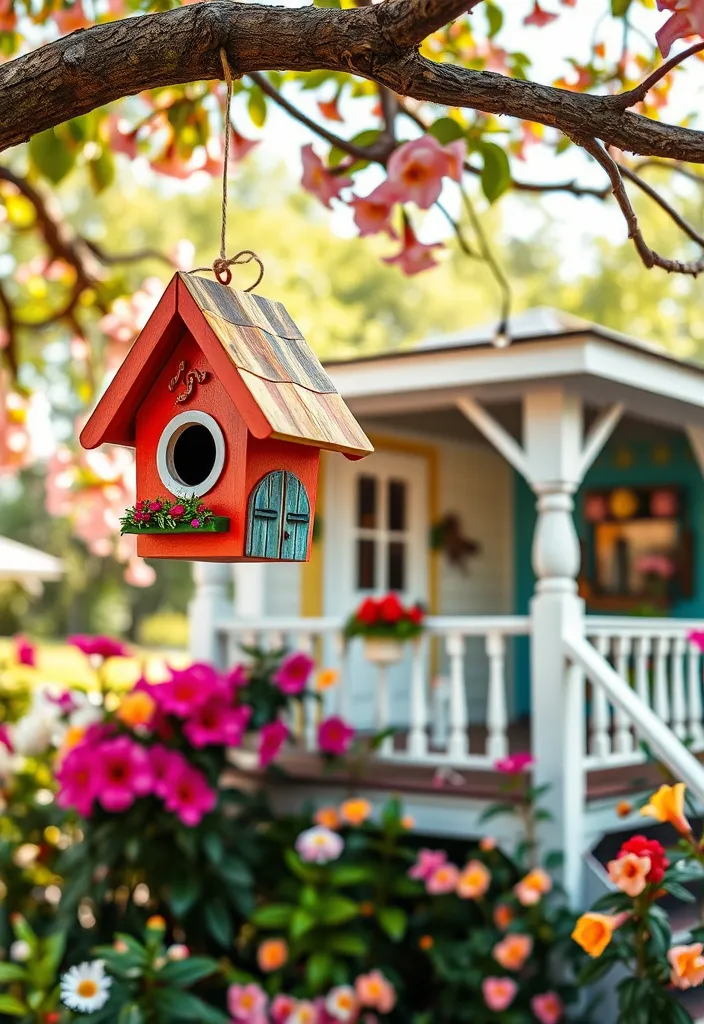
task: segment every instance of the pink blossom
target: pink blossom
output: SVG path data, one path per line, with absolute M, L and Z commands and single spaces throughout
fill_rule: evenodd
M 164 800 L 166 809 L 176 814 L 185 825 L 191 827 L 198 825 L 204 815 L 213 810 L 217 800 L 217 794 L 209 785 L 203 773 L 184 762 L 178 770 L 167 779 L 168 788 Z
M 693 630 L 688 633 L 687 637 L 688 641 L 698 648 L 699 650 L 704 651 L 704 630 Z
M 95 636 L 81 635 L 76 635 L 68 637 L 68 643 L 82 651 L 86 656 L 100 658 L 104 660 L 111 657 L 128 657 L 130 652 L 125 644 L 111 637 L 100 635 Z
M 183 718 L 189 718 L 197 708 L 201 707 L 213 698 L 223 694 L 223 683 L 215 669 L 206 664 L 196 663 L 183 670 L 171 670 L 171 678 L 153 688 L 151 695 L 157 702 L 164 712 Z
M 245 985 L 234 984 L 229 987 L 227 994 L 227 1004 L 228 1010 L 235 1022 L 246 1024 L 266 1024 L 266 1015 L 267 997 L 263 990 L 255 982 Z
M 555 992 L 550 991 L 545 993 L 534 996 L 531 1001 L 531 1008 L 538 1021 L 542 1024 L 558 1024 L 563 1019 L 564 1011 L 564 1006 L 561 999 Z
M 401 144 L 390 156 L 387 169 L 388 179 L 375 191 L 376 201 L 414 202 L 422 209 L 429 209 L 441 195 L 443 177 L 448 176 L 457 181 L 461 180 L 466 152 L 466 142 L 460 138 L 444 148 L 433 135 L 426 134 L 417 139 Z
M 482 991 L 485 1003 L 490 1010 L 497 1013 L 502 1012 L 509 1007 L 515 998 L 518 987 L 513 979 L 505 977 L 486 977 L 482 983 Z
M 657 4 L 658 10 L 666 10 L 671 12 L 671 16 L 665 24 L 655 35 L 663 57 L 667 57 L 672 45 L 677 39 L 694 35 L 704 35 L 704 0 L 658 0 Z
M 520 774 L 533 765 L 534 761 L 532 755 L 528 752 L 520 752 L 515 754 L 507 756 L 498 760 L 494 764 L 494 769 L 499 772 L 510 775 L 516 775 Z
M 351 727 L 339 716 L 331 716 L 319 724 L 318 731 L 318 745 L 321 751 L 337 756 L 342 756 L 347 753 L 351 746 L 355 736 L 355 729 Z
M 252 708 L 246 704 L 234 708 L 216 698 L 195 709 L 183 729 L 185 735 L 194 747 L 201 748 L 210 745 L 239 746 L 252 713 Z
M 448 863 L 444 863 L 436 868 L 426 879 L 426 889 L 429 894 L 434 895 L 440 895 L 455 892 L 460 875 L 458 868 L 454 864 Z
M 0 744 L 6 748 L 9 753 L 13 753 L 14 749 L 10 733 L 9 726 L 5 723 L 0 723 Z
M 636 562 L 635 568 L 637 572 L 646 575 L 654 576 L 661 579 L 669 579 L 675 574 L 675 566 L 673 560 L 667 555 L 655 553 L 642 555 Z
M 201 523 L 199 519 L 195 518 L 191 521 L 191 526 L 196 529 L 200 527 Z
M 189 764 L 183 755 L 162 745 L 158 744 L 150 748 L 149 753 L 153 782 L 153 792 L 161 799 L 165 799 L 174 787 L 176 779 Z
M 331 198 L 338 198 L 342 189 L 352 185 L 352 179 L 341 175 L 334 175 L 325 167 L 310 144 L 302 147 L 301 154 L 303 168 L 302 185 L 305 189 L 318 197 L 326 206 L 331 207 Z
M 391 223 L 391 216 L 394 203 L 384 198 L 383 192 L 380 196 L 378 187 L 367 197 L 353 197 L 349 204 L 354 210 L 354 220 L 361 236 L 371 235 L 381 232 L 386 232 L 393 239 L 398 237 Z
M 172 506 L 170 510 L 167 514 L 173 518 L 177 518 L 184 515 L 185 509 L 185 505 L 177 504 Z
M 237 690 L 248 685 L 249 682 L 245 665 L 239 664 L 227 672 L 223 678 L 223 682 L 228 689 L 230 693 L 234 695 Z
M 145 748 L 135 743 L 125 735 L 103 742 L 94 754 L 93 770 L 95 775 L 95 786 L 97 799 L 107 811 L 121 812 L 127 809 L 137 797 L 147 795 L 153 788 L 153 775 L 148 754 Z
M 299 834 L 295 842 L 295 848 L 302 860 L 319 864 L 324 864 L 339 858 L 344 848 L 344 841 L 339 834 L 323 826 L 316 825 Z
M 397 264 L 406 275 L 410 276 L 436 266 L 437 262 L 434 256 L 434 250 L 443 247 L 441 243 L 424 244 L 418 240 L 409 221 L 407 219 L 404 224 L 403 245 L 399 253 L 392 257 L 384 257 L 384 262 L 392 265 Z
M 231 132 L 230 149 L 230 156 L 233 161 L 238 161 L 242 160 L 258 145 L 260 140 L 248 138 L 242 135 L 233 127 Z
M 425 848 L 421 848 L 418 852 L 416 863 L 409 869 L 408 874 L 410 878 L 417 880 L 426 880 L 439 868 L 446 864 L 447 860 L 447 854 L 441 850 L 432 850 Z
M 259 745 L 259 767 L 264 768 L 270 764 L 276 757 L 280 751 L 288 735 L 288 728 L 279 718 L 277 720 L 262 727 L 260 734 Z
M 273 1001 L 270 1007 L 270 1013 L 272 1018 L 273 1024 L 287 1024 L 290 1016 L 295 1008 L 296 1001 L 293 997 L 283 994 L 279 994 Z
M 18 664 L 29 667 L 36 667 L 37 660 L 36 656 L 37 652 L 36 646 L 31 643 L 24 635 L 17 635 L 13 640 L 15 658 Z
M 533 10 L 530 15 L 524 17 L 524 25 L 532 25 L 538 27 L 543 27 L 557 19 L 558 15 L 544 10 L 540 6 L 537 0 L 535 0 Z
M 355 991 L 360 1004 L 365 1007 L 375 1009 L 384 1014 L 391 1012 L 396 1004 L 396 993 L 394 987 L 380 971 L 375 969 L 364 975 L 358 976 L 355 982 Z
M 85 741 L 74 748 L 62 759 L 56 773 L 56 778 L 59 785 L 57 804 L 64 809 L 74 808 L 82 817 L 88 817 L 92 814 L 96 791 L 95 752 Z
M 275 685 L 285 694 L 289 696 L 296 695 L 303 691 L 315 666 L 314 659 L 302 652 L 296 652 L 285 657 L 272 678 Z

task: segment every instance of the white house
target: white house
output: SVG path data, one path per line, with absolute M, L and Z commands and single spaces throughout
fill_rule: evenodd
M 321 473 L 319 534 L 310 564 L 198 564 L 192 612 L 192 653 L 224 663 L 239 659 L 241 642 L 284 643 L 316 651 L 324 665 L 338 665 L 343 678 L 328 700 L 359 728 L 397 726 L 397 736 L 382 748 L 361 787 L 371 799 L 401 790 L 421 832 L 476 835 L 478 816 L 497 792 L 493 762 L 511 750 L 529 749 L 535 758 L 534 780 L 551 785 L 546 800 L 554 816 L 543 839 L 565 855 L 564 881 L 577 906 L 588 897 L 584 855 L 605 833 L 618 827 L 613 804 L 647 769 L 642 742 L 704 801 L 704 770 L 695 753 L 704 750 L 701 655 L 686 639 L 704 618 L 704 367 L 678 360 L 658 348 L 551 309 L 535 309 L 513 320 L 509 347 L 497 347 L 492 330 L 472 330 L 425 342 L 412 349 L 327 364 L 334 382 L 376 447 L 375 455 L 356 463 L 325 453 Z M 428 631 L 402 662 L 387 672 L 365 662 L 361 643 L 342 644 L 342 623 L 364 595 L 392 590 L 428 604 Z M 312 752 L 291 761 L 289 793 L 345 787 L 346 779 L 322 779 L 314 749 L 315 720 L 301 723 L 302 746 Z M 446 543 L 439 551 L 430 541 L 444 534 Z

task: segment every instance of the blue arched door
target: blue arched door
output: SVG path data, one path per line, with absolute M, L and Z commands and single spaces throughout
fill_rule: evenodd
M 253 490 L 249 504 L 246 556 L 254 558 L 305 561 L 307 554 L 311 515 L 309 499 L 305 487 L 295 475 L 289 472 L 275 471 L 264 477 Z

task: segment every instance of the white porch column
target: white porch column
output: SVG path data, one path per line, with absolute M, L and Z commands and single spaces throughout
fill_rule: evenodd
M 233 564 L 234 592 L 234 614 L 237 619 L 250 619 L 263 617 L 265 613 L 265 567 L 264 563 L 243 562 Z
M 580 400 L 557 389 L 528 394 L 524 401 L 524 448 L 530 469 L 532 490 L 536 493 L 538 514 L 531 561 L 537 578 L 536 591 L 531 606 L 531 749 L 535 759 L 534 784 L 550 786 L 540 803 L 552 814 L 552 821 L 540 824 L 541 849 L 559 851 L 563 856 L 563 882 L 575 907 L 581 904 L 585 785 L 583 762 L 584 727 L 583 677 L 576 671 L 567 672 L 560 639 L 568 631 L 583 634 L 583 602 L 578 598 L 576 578 L 580 568 L 580 550 L 573 519 L 573 495 L 579 484 L 582 453 L 582 410 Z
M 194 660 L 210 662 L 225 668 L 226 656 L 225 645 L 219 641 L 216 628 L 218 623 L 232 618 L 233 610 L 229 587 L 230 581 L 230 568 L 228 564 L 212 562 L 193 562 L 193 569 L 195 584 L 195 592 L 189 606 L 189 651 Z

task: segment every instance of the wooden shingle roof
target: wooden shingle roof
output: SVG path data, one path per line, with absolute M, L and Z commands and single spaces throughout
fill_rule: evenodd
M 177 334 L 172 330 L 173 318 L 181 319 L 197 341 L 255 436 L 278 438 L 341 452 L 355 459 L 373 452 L 373 447 L 283 305 L 252 293 L 241 292 L 211 279 L 193 274 L 176 273 L 154 313 L 91 417 L 80 439 L 87 448 L 105 442 L 134 444 L 134 427 L 130 420 L 130 409 L 134 414 L 174 345 Z M 159 348 L 166 349 L 160 360 L 155 353 Z

